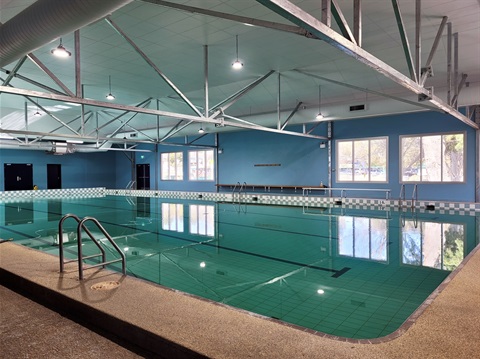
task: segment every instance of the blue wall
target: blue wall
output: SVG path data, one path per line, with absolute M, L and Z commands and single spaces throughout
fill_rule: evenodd
M 209 147 L 184 146 L 185 138 L 172 140 L 179 144 L 141 145 L 137 149 L 146 149 L 152 152 L 131 152 L 126 154 L 133 156 L 133 163 L 123 151 L 113 151 L 102 153 L 78 153 L 61 156 L 52 156 L 41 151 L 13 150 L 0 150 L 1 163 L 33 163 L 34 181 L 40 188 L 46 188 L 46 163 L 57 163 L 62 165 L 63 188 L 100 186 L 110 188 L 124 188 L 132 178 L 132 164 L 150 164 L 150 189 L 188 191 L 216 191 L 215 181 L 188 181 L 188 151 L 209 148 L 215 146 L 215 134 L 208 134 L 193 143 Z M 218 146 L 222 151 L 218 156 L 218 184 L 234 184 L 238 182 L 252 184 L 314 186 L 328 183 L 328 149 L 319 147 L 322 140 L 259 131 L 219 132 L 218 137 Z M 335 168 L 335 140 L 383 136 L 387 136 L 389 143 L 389 160 L 388 183 L 384 184 L 372 183 L 336 183 L 334 172 L 332 187 L 391 189 L 392 198 L 398 198 L 401 186 L 399 174 L 399 135 L 435 133 L 458 131 L 465 132 L 467 150 L 465 183 L 418 184 L 418 199 L 475 202 L 475 173 L 476 169 L 475 150 L 477 145 L 475 130 L 451 116 L 436 112 L 420 112 L 418 113 L 379 117 L 359 120 L 343 120 L 333 122 L 332 161 L 332 168 Z M 160 175 L 160 154 L 164 152 L 184 152 L 184 181 L 162 181 Z M 327 136 L 327 123 L 321 123 L 312 134 Z M 347 196 L 366 197 L 366 193 L 350 191 Z M 407 199 L 411 196 L 413 185 L 408 183 L 406 191 Z M 3 166 L 1 166 L 0 189 L 4 188 Z M 302 129 L 297 126 L 286 128 L 298 132 Z M 375 192 L 369 192 L 367 197 L 372 197 Z M 192 136 L 189 141 L 196 138 Z
M 476 164 L 475 159 L 476 133 L 473 128 L 448 115 L 436 112 L 418 112 L 420 113 L 396 115 L 372 118 L 367 120 L 338 121 L 334 123 L 333 132 L 334 139 L 347 139 L 382 136 L 388 136 L 389 155 L 388 184 L 355 184 L 335 183 L 335 173 L 333 187 L 374 188 L 391 188 L 393 198 L 398 198 L 401 187 L 399 162 L 400 158 L 399 153 L 400 149 L 399 136 L 413 134 L 427 134 L 457 131 L 466 133 L 466 151 L 467 155 L 466 162 L 465 183 L 446 183 L 418 184 L 418 200 L 441 200 L 475 202 L 475 176 Z M 412 198 L 413 184 L 406 184 L 406 199 Z M 335 163 L 335 148 L 333 148 L 333 163 Z
M 56 155 L 48 154 L 40 150 L 20 150 L 0 149 L 0 159 L 1 163 L 0 174 L 0 190 L 4 190 L 4 163 L 15 163 L 24 164 L 31 163 L 33 166 L 33 182 L 41 189 L 47 189 L 47 164 L 61 164 L 62 188 L 73 188 L 102 187 L 111 188 L 115 187 L 116 182 L 115 175 L 116 168 L 115 153 L 111 152 L 78 153 L 63 155 Z
M 225 133 L 219 135 L 219 146 L 223 151 L 219 156 L 219 183 L 226 184 L 234 184 L 238 182 L 250 184 L 291 185 L 318 186 L 321 182 L 328 183 L 328 149 L 319 149 L 321 140 L 259 131 Z M 326 123 L 324 128 L 322 136 L 326 135 Z M 322 132 L 321 128 L 316 132 Z

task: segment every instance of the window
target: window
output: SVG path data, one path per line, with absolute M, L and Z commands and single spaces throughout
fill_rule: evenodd
M 189 205 L 190 223 L 190 233 L 195 234 L 213 237 L 215 235 L 214 222 L 214 206 L 206 205 Z
M 207 181 L 214 180 L 214 154 L 213 150 L 202 150 L 198 151 L 189 151 L 189 179 L 192 180 Z
M 387 260 L 387 219 L 381 219 L 345 216 L 338 217 L 338 250 L 340 255 L 386 262 Z
M 463 224 L 444 223 L 408 221 L 407 219 L 402 228 L 402 263 L 414 266 L 424 266 L 439 269 L 452 271 L 461 263 L 464 258 L 465 238 L 465 229 Z
M 161 180 L 183 180 L 183 152 L 173 152 L 169 153 L 161 153 Z
M 337 159 L 336 164 L 337 182 L 387 182 L 387 164 L 388 142 L 386 137 L 352 140 L 341 140 L 336 142 L 337 146 Z
M 182 204 L 166 203 L 162 203 L 162 229 L 167 230 L 180 232 L 184 232 L 184 221 L 183 217 L 184 207 Z
M 401 180 L 404 182 L 464 182 L 465 136 L 463 133 L 454 133 L 452 134 L 442 134 L 419 136 L 402 136 L 400 141 L 401 149 Z

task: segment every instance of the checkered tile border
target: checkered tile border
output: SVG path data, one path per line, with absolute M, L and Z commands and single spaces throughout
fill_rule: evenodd
M 104 187 L 99 187 L 97 188 L 84 188 L 62 189 L 34 190 L 8 191 L 0 192 L 0 201 L 5 202 L 10 202 L 14 200 L 16 202 L 23 200 L 28 200 L 32 198 L 56 198 L 67 197 L 76 198 L 99 197 L 104 197 L 106 191 Z
M 399 211 L 412 208 L 412 201 L 405 201 L 399 207 L 399 200 L 387 199 L 349 198 L 314 196 L 265 194 L 242 193 L 241 195 L 221 192 L 188 192 L 144 190 L 109 189 L 99 188 L 85 188 L 13 191 L 0 192 L 0 201 L 5 202 L 28 200 L 32 198 L 51 198 L 70 197 L 74 198 L 103 197 L 107 195 L 153 197 L 210 201 L 270 204 L 276 205 L 318 207 L 327 206 L 337 206 L 346 208 L 369 209 L 385 209 Z M 414 208 L 421 213 L 434 211 L 441 214 L 475 215 L 480 213 L 480 203 L 425 201 L 416 201 Z
M 232 193 L 198 192 L 187 192 L 143 190 L 108 189 L 104 192 L 108 195 L 157 197 L 162 198 L 187 199 L 195 200 L 216 201 L 268 204 L 278 205 L 318 207 L 327 206 L 337 206 L 346 208 L 369 209 L 385 209 L 397 211 L 401 211 L 412 207 L 412 201 L 404 201 L 400 207 L 399 200 L 387 199 L 347 198 L 315 196 L 289 195 L 260 194 L 246 193 L 232 195 Z M 430 212 L 434 211 L 438 213 L 469 215 L 475 215 L 480 213 L 480 203 L 462 203 L 422 201 L 416 201 L 414 208 L 420 212 Z

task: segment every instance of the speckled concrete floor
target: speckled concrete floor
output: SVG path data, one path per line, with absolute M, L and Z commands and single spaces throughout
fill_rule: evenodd
M 139 351 L 142 355 L 137 354 L 67 318 L 0 285 L 0 357 L 5 358 L 124 358 L 141 358 L 146 354 Z
M 49 305 L 61 305 L 74 314 L 81 315 L 84 319 L 114 330 L 118 336 L 129 336 L 143 347 L 157 352 L 165 357 L 258 358 L 480 358 L 480 278 L 480 250 L 476 250 L 469 255 L 467 263 L 449 279 L 433 300 L 429 300 L 412 325 L 401 329 L 395 338 L 375 344 L 370 344 L 338 340 L 309 333 L 242 311 L 203 300 L 136 279 L 105 271 L 89 271 L 84 281 L 78 281 L 78 275 L 74 268 L 68 268 L 67 274 L 59 275 L 58 270 L 58 258 L 10 243 L 0 245 L 0 266 L 1 282 L 27 291 Z M 93 284 L 108 281 L 118 281 L 120 285 L 113 290 L 97 291 L 90 289 Z M 27 342 L 35 339 L 23 337 Z M 81 343 L 85 340 L 80 337 L 77 341 Z M 87 352 L 84 357 L 90 357 Z

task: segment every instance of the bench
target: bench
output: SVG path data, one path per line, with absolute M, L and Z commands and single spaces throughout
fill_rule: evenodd
M 258 189 L 262 189 L 266 192 L 270 192 L 273 190 L 279 190 L 282 192 L 285 190 L 291 190 L 296 191 L 307 187 L 304 185 L 280 185 L 258 184 L 248 184 L 244 183 L 242 184 L 239 183 L 235 184 L 216 184 L 216 188 L 228 188 L 232 190 L 240 190 L 240 188 L 243 190 L 250 189 L 254 192 L 256 188 Z M 327 188 L 323 186 L 309 186 L 308 188 L 317 189 L 319 190 Z
M 340 194 L 341 198 L 346 198 L 346 195 L 347 191 L 364 191 L 383 192 L 385 193 L 385 197 L 386 199 L 390 199 L 391 190 L 389 189 L 381 189 L 359 188 L 330 188 L 326 187 L 328 188 L 320 188 L 324 191 L 328 191 L 329 196 L 333 195 L 332 194 L 332 191 L 340 191 Z M 303 196 L 308 196 L 309 193 L 313 190 L 318 190 L 319 187 L 304 187 L 303 189 L 302 187 L 303 192 Z

